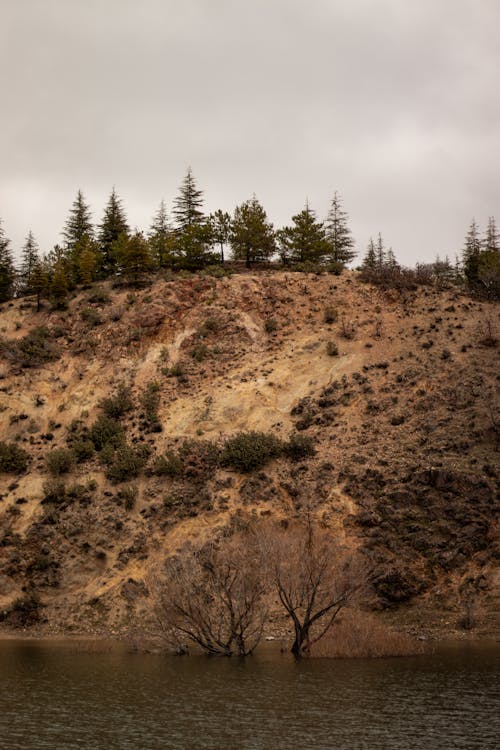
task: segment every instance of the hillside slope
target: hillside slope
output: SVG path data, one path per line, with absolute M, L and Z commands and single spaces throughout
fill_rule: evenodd
M 261 271 L 222 278 L 199 276 L 161 280 L 142 290 L 113 289 L 106 283 L 75 294 L 66 311 L 34 311 L 25 299 L 5 305 L 1 314 L 0 427 L 3 441 L 15 442 L 30 454 L 25 473 L 0 475 L 0 604 L 4 629 L 35 620 L 45 630 L 124 632 L 146 617 L 150 606 L 145 582 L 150 571 L 188 539 L 222 535 L 249 519 L 270 516 L 289 520 L 303 517 L 305 507 L 347 544 L 361 548 L 377 572 L 375 608 L 386 611 L 397 623 L 446 631 L 454 628 L 470 601 L 479 629 L 495 633 L 498 604 L 498 522 L 499 478 L 500 306 L 474 301 L 454 289 L 388 292 L 360 283 L 353 272 L 338 277 Z M 130 447 L 150 449 L 146 465 L 122 482 L 106 478 L 102 455 L 88 456 L 57 478 L 49 475 L 45 459 L 50 452 L 88 439 L 88 431 L 102 412 L 102 399 L 116 394 L 121 383 L 129 390 L 134 406 L 119 418 Z M 296 432 L 313 438 L 316 454 L 299 462 L 280 457 L 245 475 L 222 467 L 211 459 L 211 444 L 247 429 L 270 432 L 285 439 Z M 155 457 L 180 453 L 182 464 L 159 474 Z

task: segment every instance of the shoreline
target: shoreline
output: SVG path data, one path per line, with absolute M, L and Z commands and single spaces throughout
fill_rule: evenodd
M 75 650 L 79 653 L 98 654 L 120 653 L 127 654 L 175 656 L 174 651 L 166 649 L 153 638 L 111 635 L 107 634 L 72 633 L 56 633 L 0 631 L 0 647 L 9 643 L 15 643 L 43 647 L 50 647 Z M 449 633 L 442 637 L 427 637 L 414 640 L 422 646 L 422 651 L 413 653 L 376 656 L 309 656 L 305 660 L 329 659 L 338 660 L 352 659 L 409 658 L 424 657 L 462 648 L 485 649 L 500 648 L 500 636 L 489 633 L 458 633 Z M 284 656 L 291 655 L 288 648 L 283 649 L 284 641 L 280 636 L 270 639 L 264 639 L 255 650 L 255 655 L 273 652 L 279 653 Z M 184 656 L 190 657 L 206 655 L 193 651 Z

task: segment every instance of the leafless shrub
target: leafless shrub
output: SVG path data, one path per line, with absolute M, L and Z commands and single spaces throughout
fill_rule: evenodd
M 479 329 L 479 335 L 480 337 L 479 342 L 482 346 L 489 347 L 493 348 L 497 346 L 498 342 L 498 337 L 495 325 L 491 317 L 487 317 L 482 323 Z
M 151 586 L 156 602 L 155 612 L 163 639 L 167 644 L 178 646 L 187 641 L 195 644 L 208 654 L 230 656 L 235 655 L 244 656 L 252 652 L 260 641 L 267 612 L 264 602 L 265 585 L 254 546 L 247 539 L 243 540 L 232 537 L 219 549 L 212 545 L 185 551 L 177 557 L 167 560 L 164 569 L 155 576 Z
M 347 319 L 345 315 L 342 315 L 340 325 L 340 331 L 342 336 L 346 339 L 351 340 L 355 338 L 356 332 L 356 324 L 354 321 Z
M 366 658 L 404 656 L 422 654 L 426 650 L 423 644 L 410 636 L 399 632 L 377 620 L 375 616 L 361 611 L 345 610 L 325 637 L 311 648 L 311 656 L 316 657 L 351 658 Z

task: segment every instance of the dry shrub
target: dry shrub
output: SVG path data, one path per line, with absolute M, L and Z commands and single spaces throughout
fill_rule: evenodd
M 422 654 L 425 650 L 424 645 L 407 634 L 401 633 L 379 621 L 375 615 L 359 611 L 347 610 L 336 621 L 329 632 L 319 641 L 311 647 L 311 657 L 349 658 L 368 658 L 406 656 Z

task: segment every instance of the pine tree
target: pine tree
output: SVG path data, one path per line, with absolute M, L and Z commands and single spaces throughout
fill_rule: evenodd
M 193 224 L 176 233 L 174 248 L 174 263 L 177 268 L 194 271 L 202 268 L 208 265 L 212 265 L 217 263 L 219 259 L 217 254 L 212 251 L 212 239 L 209 223 L 204 224 Z
M 208 220 L 212 243 L 218 245 L 220 249 L 220 259 L 221 263 L 224 263 L 224 247 L 230 241 L 231 223 L 231 217 L 229 213 L 219 209 L 210 215 Z
M 78 277 L 81 283 L 85 286 L 89 286 L 96 278 L 98 273 L 99 255 L 97 247 L 97 243 L 86 236 L 84 236 L 81 241 L 77 244 L 76 249 L 77 267 Z
M 32 231 L 30 229 L 29 231 L 22 249 L 21 261 L 21 265 L 19 270 L 20 290 L 22 294 L 31 294 L 30 281 L 34 267 L 40 261 L 39 254 L 39 248 Z
M 52 277 L 50 283 L 49 292 L 56 309 L 65 309 L 67 304 L 68 289 L 67 270 L 64 260 L 61 258 L 54 263 Z
M 252 262 L 270 259 L 275 250 L 275 238 L 272 224 L 268 221 L 266 212 L 255 196 L 243 203 L 235 209 L 231 227 L 231 235 L 230 240 L 234 259 L 244 259 L 248 269 Z
M 185 178 L 179 190 L 179 194 L 175 200 L 173 212 L 176 222 L 176 228 L 181 231 L 193 225 L 199 225 L 204 223 L 204 215 L 202 210 L 203 202 L 203 192 L 197 188 L 195 179 L 192 173 L 191 167 L 189 167 Z
M 78 190 L 77 195 L 70 210 L 69 215 L 62 233 L 66 248 L 70 250 L 74 250 L 77 244 L 81 242 L 84 237 L 93 238 L 94 231 L 90 209 L 84 198 L 82 191 Z
M 138 285 L 145 274 L 152 269 L 153 263 L 148 244 L 142 233 L 136 230 L 129 238 L 122 234 L 117 246 L 119 250 L 117 254 L 117 261 L 120 269 L 131 284 Z
M 12 298 L 14 291 L 15 271 L 12 254 L 10 247 L 10 240 L 6 237 L 0 220 L 0 302 L 4 302 Z
M 377 240 L 376 249 L 375 251 L 376 255 L 376 266 L 378 270 L 382 270 L 386 263 L 386 253 L 381 233 L 379 232 Z
M 306 201 L 305 207 L 299 214 L 292 216 L 293 226 L 286 226 L 276 234 L 281 250 L 283 260 L 293 262 L 305 262 L 320 263 L 330 251 L 330 246 L 325 236 L 325 229 L 323 224 L 317 221 L 315 213 Z
M 385 262 L 385 266 L 388 270 L 393 271 L 398 270 L 400 267 L 393 250 L 391 246 L 387 252 Z
M 451 264 L 448 256 L 447 255 L 443 261 L 438 254 L 432 266 L 432 273 L 437 282 L 441 283 L 444 282 L 453 282 L 455 277 L 455 269 Z
M 487 230 L 485 239 L 484 244 L 484 250 L 494 252 L 499 252 L 500 248 L 500 237 L 499 233 L 497 229 L 495 217 L 491 216 L 493 217 L 489 217 Z
M 153 219 L 148 236 L 149 245 L 153 259 L 160 268 L 169 267 L 173 267 L 173 245 L 174 239 L 173 232 L 169 224 L 165 201 L 162 200 L 158 210 Z
M 29 293 L 35 295 L 37 302 L 36 311 L 39 312 L 41 304 L 41 298 L 47 294 L 49 290 L 49 275 L 47 265 L 38 256 L 33 265 L 29 276 L 27 280 L 27 286 L 29 290 Z
M 479 257 L 482 249 L 482 245 L 479 234 L 479 228 L 474 218 L 471 222 L 468 232 L 465 239 L 465 244 L 462 257 L 465 276 L 470 283 L 474 283 L 477 279 Z
M 114 245 L 122 234 L 128 236 L 129 230 L 124 209 L 114 187 L 113 189 L 104 212 L 103 220 L 99 226 L 98 240 L 102 257 L 102 271 L 104 275 L 108 275 L 114 271 L 116 267 L 116 262 L 114 249 Z
M 362 270 L 373 271 L 377 266 L 377 255 L 375 245 L 373 238 L 370 238 L 367 250 L 361 266 Z
M 326 237 L 330 248 L 329 255 L 331 262 L 340 263 L 345 266 L 349 263 L 356 257 L 356 253 L 354 249 L 354 242 L 348 224 L 348 214 L 343 210 L 341 200 L 337 192 L 335 192 L 331 204 L 325 223 Z

